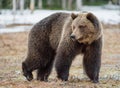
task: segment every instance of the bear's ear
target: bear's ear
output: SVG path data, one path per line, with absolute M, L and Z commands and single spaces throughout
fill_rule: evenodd
M 79 15 L 72 13 L 71 16 L 73 20 Z
M 87 14 L 86 18 L 92 22 L 95 27 L 98 27 L 99 23 L 98 18 L 97 20 L 96 16 L 91 13 L 87 13 Z

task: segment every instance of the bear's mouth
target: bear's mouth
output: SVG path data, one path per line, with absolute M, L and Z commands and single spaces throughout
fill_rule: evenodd
M 70 40 L 75 41 L 77 40 L 72 38 L 72 39 Z
M 82 37 L 77 40 L 80 41 L 81 41 L 85 38 Z

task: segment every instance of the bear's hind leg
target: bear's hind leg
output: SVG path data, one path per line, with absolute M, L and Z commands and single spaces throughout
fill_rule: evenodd
M 48 78 L 51 72 L 53 66 L 54 58 L 54 53 L 55 55 L 54 51 L 53 51 L 49 49 L 49 53 L 47 53 L 46 58 L 45 56 L 41 64 L 41 65 L 38 70 L 37 73 L 37 80 L 44 81 L 48 81 Z M 50 51 L 51 51 L 51 52 L 50 53 Z
M 33 77 L 32 71 L 28 70 L 28 68 L 26 64 L 25 63 L 24 61 L 22 64 L 22 66 L 23 74 L 29 82 L 30 81 L 34 78 Z
M 37 80 L 44 81 L 44 77 L 45 73 L 44 69 L 39 68 L 37 71 Z
M 41 68 L 40 67 L 37 71 L 37 80 L 44 81 L 46 81 L 47 83 L 48 79 L 48 78 L 50 74 L 52 69 L 53 63 L 49 63 L 49 64 L 46 65 L 48 66 Z

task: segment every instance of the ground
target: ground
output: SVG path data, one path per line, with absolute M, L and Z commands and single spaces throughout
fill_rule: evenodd
M 33 81 L 29 82 L 23 77 L 21 69 L 21 62 L 24 60 L 27 53 L 27 45 L 28 35 L 29 31 L 24 32 L 8 33 L 0 34 L 0 88 L 120 88 L 120 28 L 119 30 L 120 26 L 118 25 L 111 25 L 107 24 L 109 25 L 104 25 L 104 31 L 103 29 L 104 39 L 104 44 L 102 57 L 102 61 L 100 75 L 100 82 L 96 84 L 91 83 L 87 77 L 83 74 L 82 57 L 83 56 L 77 56 L 73 63 L 71 68 L 70 70 L 70 74 L 69 81 L 67 82 L 61 82 L 61 81 L 56 79 L 56 74 L 54 68 L 49 78 L 49 81 L 47 82 L 43 82 L 37 81 L 34 79 Z

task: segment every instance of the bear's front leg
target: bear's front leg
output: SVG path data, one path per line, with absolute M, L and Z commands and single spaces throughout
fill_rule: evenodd
M 62 54 L 58 53 L 60 54 L 56 55 L 56 59 L 55 66 L 57 73 L 57 77 L 63 81 L 67 81 L 69 76 L 69 70 L 73 59 L 73 55 L 72 57 L 69 53 L 69 55 L 65 55 L 65 53 L 60 53 Z
M 59 46 L 56 54 L 55 61 L 55 66 L 57 73 L 57 77 L 62 80 L 65 81 L 67 81 L 69 76 L 69 70 L 72 63 L 72 61 L 74 58 L 76 54 L 76 47 L 73 46 L 75 45 L 72 41 L 68 43 L 64 43 L 66 42 L 64 40 L 63 44 L 59 44 L 62 46 Z
M 101 58 L 102 44 L 102 38 L 99 38 L 99 39 L 95 41 L 90 45 L 87 46 L 85 51 L 84 54 L 83 63 L 84 69 L 87 75 L 93 82 L 94 83 L 100 82 L 99 81 L 99 73 L 101 65 Z

